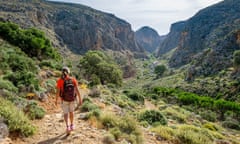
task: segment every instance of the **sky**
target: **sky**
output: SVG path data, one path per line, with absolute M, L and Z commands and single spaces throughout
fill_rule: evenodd
M 164 35 L 168 33 L 170 29 L 171 24 L 179 21 L 186 20 L 193 16 L 200 10 L 207 7 L 224 0 L 52 0 L 55 1 L 61 1 L 73 3 L 79 3 L 93 8 L 101 11 L 114 14 L 115 16 L 124 20 L 131 24 L 132 29 L 135 31 L 139 29 L 144 26 L 148 26 L 156 30 L 159 35 Z

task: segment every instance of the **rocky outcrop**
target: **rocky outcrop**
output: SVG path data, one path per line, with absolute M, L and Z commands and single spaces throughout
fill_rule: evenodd
M 183 23 L 183 26 L 178 33 L 175 33 L 175 38 L 167 39 L 170 37 L 174 37 L 173 31 L 172 29 L 165 41 L 163 42 L 167 45 L 172 45 L 173 41 L 177 41 L 177 45 L 173 45 L 176 49 L 170 59 L 169 64 L 170 67 L 180 67 L 187 64 L 191 64 L 196 68 L 196 72 L 200 75 L 208 75 L 216 73 L 231 66 L 232 66 L 232 56 L 234 51 L 240 49 L 240 46 L 238 42 L 238 35 L 240 28 L 239 21 L 240 23 L 240 2 L 233 0 L 226 0 L 212 6 L 206 8 L 200 11 L 194 16 L 188 20 Z M 162 46 L 159 51 L 159 55 L 164 52 Z M 169 42 L 166 41 L 169 40 Z
M 151 53 L 153 53 L 164 39 L 165 39 L 165 36 L 159 36 L 157 32 L 153 29 L 149 27 L 146 26 L 141 28 L 135 32 L 135 36 L 138 43 L 147 51 Z
M 181 21 L 183 22 L 178 22 L 171 25 L 170 32 L 166 37 L 160 44 L 157 49 L 157 53 L 156 54 L 157 56 L 161 56 L 166 53 L 177 47 L 180 42 L 180 40 L 181 34 L 185 25 L 185 21 Z
M 24 27 L 37 27 L 45 31 L 50 38 L 53 42 L 54 46 L 59 47 L 63 51 L 67 48 L 73 52 L 79 54 L 84 53 L 89 50 L 104 50 L 108 49 L 116 51 L 130 51 L 138 56 L 144 56 L 144 50 L 136 43 L 134 33 L 131 28 L 131 25 L 125 21 L 114 16 L 114 15 L 95 10 L 91 8 L 78 4 L 63 3 L 57 2 L 49 2 L 41 0 L 39 1 L 30 0 L 28 1 L 20 0 L 16 0 L 8 1 L 0 0 L 0 14 L 1 12 L 0 20 L 5 21 L 11 21 L 19 24 Z

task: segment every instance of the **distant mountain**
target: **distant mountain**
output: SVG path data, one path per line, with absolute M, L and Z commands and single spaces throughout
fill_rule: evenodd
M 181 21 L 183 22 L 178 22 L 171 25 L 170 32 L 170 33 L 166 35 L 164 40 L 159 44 L 156 52 L 158 56 L 160 56 L 170 51 L 178 46 L 180 40 L 181 34 L 182 31 L 185 25 L 185 21 Z
M 195 73 L 207 75 L 216 73 L 222 70 L 232 66 L 232 56 L 234 51 L 240 49 L 240 24 L 240 4 L 238 0 L 226 0 L 212 6 L 206 8 L 200 11 L 194 16 L 187 21 L 178 23 L 172 26 L 171 31 L 161 46 L 160 45 L 158 56 L 161 56 L 161 53 L 165 53 L 173 48 L 177 48 L 176 49 L 169 61 L 169 67 L 179 67 L 190 63 L 198 71 Z M 179 31 L 175 30 L 177 24 Z M 173 44 L 174 40 L 176 42 Z
M 145 56 L 145 51 L 139 46 L 135 40 L 134 32 L 132 30 L 130 24 L 125 21 L 114 16 L 114 15 L 95 10 L 89 7 L 78 4 L 63 3 L 57 2 L 52 2 L 41 0 L 14 0 L 8 1 L 4 0 L 0 0 L 0 21 L 9 21 L 14 22 L 19 24 L 23 27 L 36 27 L 41 29 L 46 32 L 48 37 L 50 37 L 53 42 L 55 46 L 60 48 L 62 52 L 68 48 L 73 52 L 79 54 L 84 53 L 89 50 L 97 50 L 101 49 L 103 50 L 126 51 L 130 51 L 136 55 L 134 56 L 140 57 Z
M 149 27 L 145 26 L 141 28 L 135 32 L 135 37 L 138 43 L 147 51 L 151 53 L 153 53 L 164 39 L 165 39 L 165 36 L 159 36 L 157 32 L 153 29 Z

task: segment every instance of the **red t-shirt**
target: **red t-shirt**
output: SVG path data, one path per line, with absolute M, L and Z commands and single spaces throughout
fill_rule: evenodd
M 64 89 L 64 80 L 67 79 L 71 78 L 73 81 L 74 86 L 77 87 L 77 80 L 75 78 L 71 77 L 67 76 L 69 77 L 64 78 L 66 79 L 59 78 L 57 81 L 57 88 L 61 90 L 59 91 L 63 91 Z

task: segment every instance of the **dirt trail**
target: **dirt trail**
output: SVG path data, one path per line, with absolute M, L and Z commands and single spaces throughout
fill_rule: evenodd
M 55 98 L 55 96 L 48 97 L 48 101 L 40 104 L 41 105 L 46 109 L 47 113 L 42 120 L 34 120 L 33 123 L 37 128 L 38 129 L 37 133 L 33 136 L 28 138 L 24 138 L 20 139 L 20 138 L 12 140 L 13 143 L 22 144 L 102 144 L 102 140 L 103 136 L 107 133 L 104 129 L 98 129 L 86 121 L 80 119 L 80 113 L 78 110 L 74 112 L 75 114 L 74 121 L 75 125 L 75 129 L 68 137 L 66 134 L 66 128 L 62 113 L 60 106 L 60 104 L 57 108 L 54 104 Z M 80 94 L 84 95 L 85 93 L 82 89 Z
M 102 140 L 104 136 L 108 133 L 107 131 L 103 129 L 99 129 L 92 125 L 87 121 L 85 121 L 81 119 L 80 118 L 81 113 L 79 111 L 75 111 L 75 115 L 74 119 L 75 125 L 75 130 L 68 136 L 66 136 L 66 131 L 65 133 L 66 128 L 62 113 L 60 106 L 56 107 L 54 106 L 55 96 L 53 95 L 49 97 L 47 102 L 41 103 L 39 104 L 42 106 L 46 109 L 47 113 L 43 119 L 39 120 L 34 120 L 33 123 L 38 129 L 37 133 L 34 136 L 26 138 L 21 138 L 13 139 L 8 143 L 3 143 L 6 144 L 42 144 L 103 144 Z M 148 130 L 149 129 L 142 128 L 142 133 L 143 131 L 145 141 L 144 144 L 165 144 L 167 143 L 156 139 L 156 135 Z M 156 109 L 156 105 L 155 107 L 151 102 L 147 101 L 146 100 L 145 105 L 147 109 Z M 81 91 L 82 96 L 87 95 L 86 91 L 82 90 Z M 114 144 L 122 144 L 122 142 L 117 142 Z

